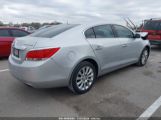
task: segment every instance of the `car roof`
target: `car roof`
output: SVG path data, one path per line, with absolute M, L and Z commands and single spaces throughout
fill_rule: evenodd
M 121 25 L 126 27 L 126 26 L 125 22 L 115 21 L 117 22 L 113 21 L 115 22 L 107 21 L 99 21 L 95 22 L 88 22 L 80 24 L 84 29 L 88 29 L 88 28 L 101 25 L 110 24 L 114 24 Z
M 14 27 L 1 26 L 0 25 L 0 29 L 17 29 L 22 30 L 22 29 Z
M 96 22 L 90 22 L 76 23 L 69 24 L 68 22 L 68 24 L 64 23 L 63 24 L 64 25 L 76 25 L 73 29 L 77 30 L 76 29 L 83 31 L 84 31 L 92 27 L 101 25 L 112 24 L 120 25 L 126 27 L 125 21 L 124 23 L 119 21 L 114 22 L 102 21 L 98 21 Z M 61 25 L 62 25 L 62 24 L 58 24 Z M 53 26 L 55 26 L 54 24 Z
M 146 21 L 161 21 L 161 19 L 145 19 L 147 20 L 143 20 Z
M 30 33 L 28 31 L 15 27 L 10 27 L 4 26 L 0 26 L 0 29 L 6 29 L 11 30 L 11 29 L 24 31 L 25 32 Z

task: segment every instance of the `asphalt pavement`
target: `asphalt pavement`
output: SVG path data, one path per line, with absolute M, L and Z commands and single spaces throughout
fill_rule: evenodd
M 98 79 L 93 87 L 87 94 L 81 95 L 75 95 L 70 91 L 66 88 L 40 89 L 36 89 L 29 87 L 18 81 L 13 77 L 11 75 L 8 69 L 8 63 L 7 58 L 1 58 L 0 61 L 0 117 L 63 117 L 90 117 L 127 117 L 135 117 L 137 118 L 145 112 L 161 95 L 161 48 L 157 47 L 153 47 L 149 60 L 146 66 L 142 67 L 138 67 L 133 65 L 127 67 L 105 75 L 99 78 Z M 158 107 L 152 115 L 154 117 L 161 117 L 161 107 L 157 103 Z

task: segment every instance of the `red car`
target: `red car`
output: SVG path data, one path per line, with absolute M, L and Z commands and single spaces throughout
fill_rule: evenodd
M 6 27 L 0 27 L 0 57 L 8 57 L 10 54 L 11 49 L 11 45 L 15 38 L 17 37 L 21 37 L 29 35 L 30 33 L 24 30 L 16 28 Z
M 151 19 L 149 20 L 145 20 L 143 27 L 141 28 L 141 32 L 148 32 L 148 38 L 147 38 L 150 42 L 152 45 L 161 45 L 161 19 L 159 20 L 155 19 Z

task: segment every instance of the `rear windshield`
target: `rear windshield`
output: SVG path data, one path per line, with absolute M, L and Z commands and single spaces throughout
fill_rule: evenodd
M 161 30 L 161 21 L 147 21 L 144 26 L 144 30 Z
M 57 35 L 70 29 L 76 26 L 78 25 L 76 25 L 72 24 L 74 25 L 66 24 L 60 24 L 62 25 L 57 25 L 46 28 L 44 28 L 35 32 L 36 33 L 31 34 L 30 36 L 34 37 L 38 37 L 51 38 Z

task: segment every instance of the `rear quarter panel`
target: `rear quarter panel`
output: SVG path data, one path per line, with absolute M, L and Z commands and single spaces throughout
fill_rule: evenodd
M 51 59 L 55 61 L 59 66 L 63 68 L 64 71 L 62 71 L 63 73 L 63 75 L 67 76 L 68 80 L 69 80 L 72 73 L 75 67 L 82 61 L 86 59 L 92 59 L 98 62 L 97 58 L 96 58 L 92 48 L 91 47 L 85 38 L 83 34 L 83 30 L 79 27 L 76 27 L 63 33 L 54 37 L 55 38 L 43 40 L 38 41 L 36 45 L 35 44 L 35 48 L 50 47 L 60 47 L 60 49 Z

